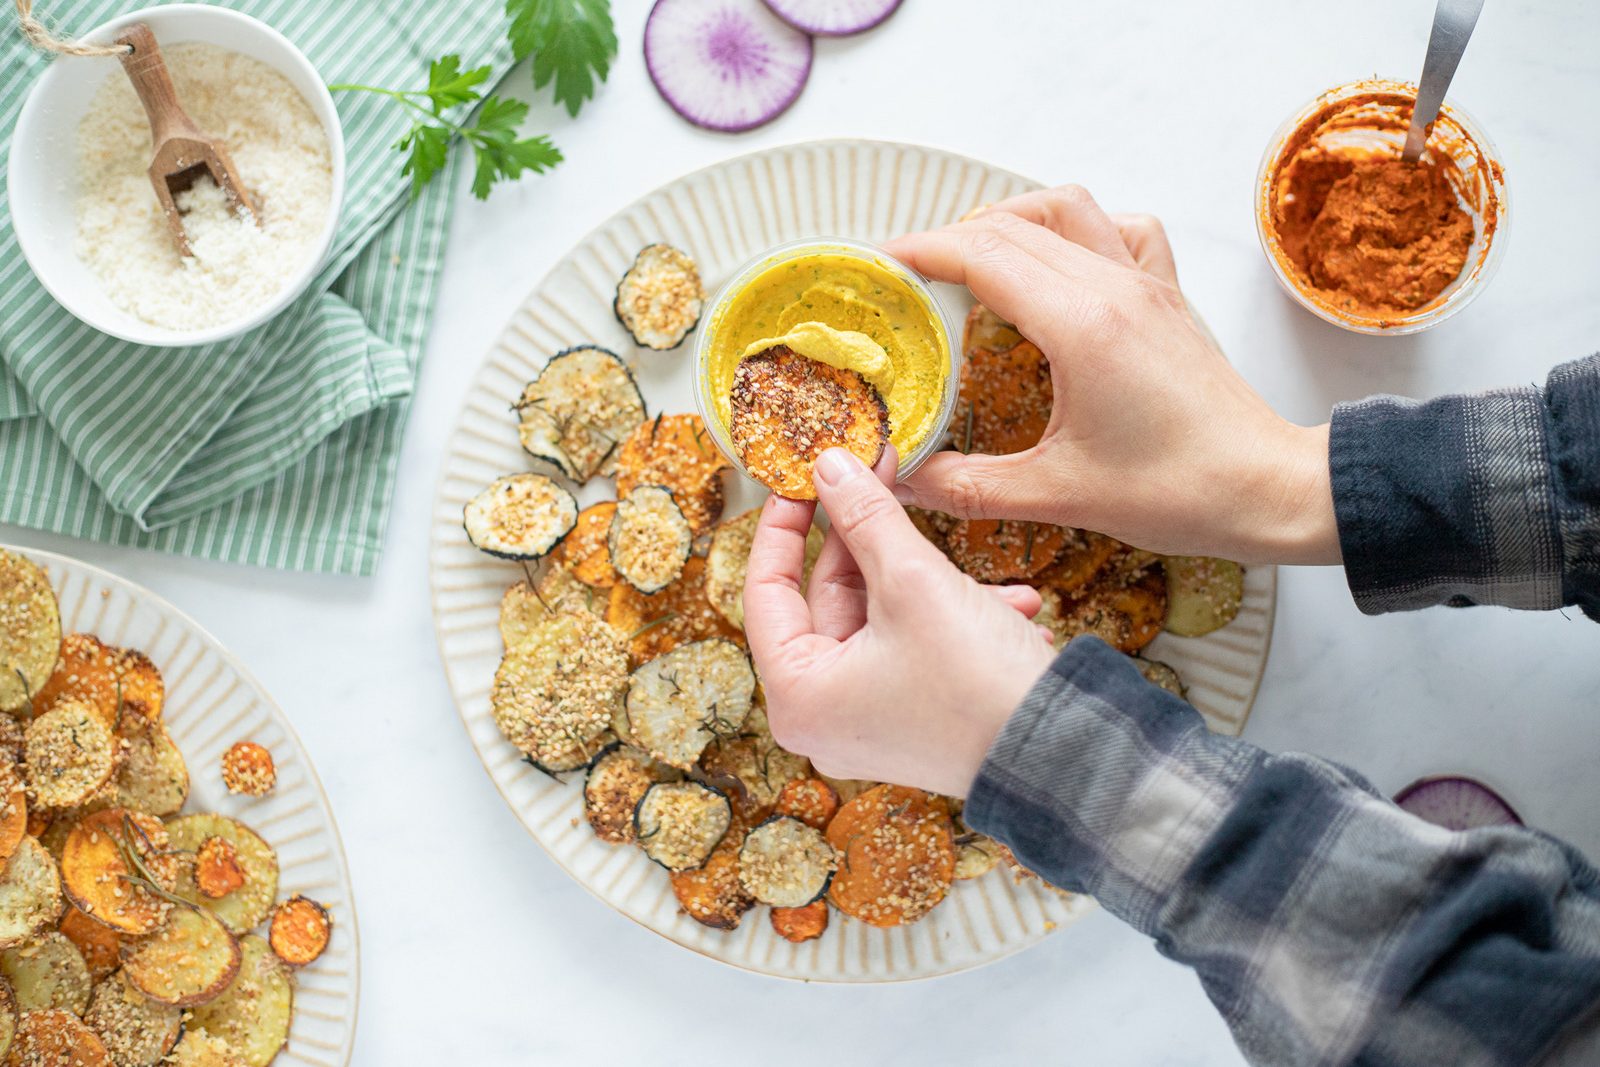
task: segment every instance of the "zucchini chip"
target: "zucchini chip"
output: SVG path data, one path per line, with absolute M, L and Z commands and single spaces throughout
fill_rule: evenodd
M 728 624 L 709 602 L 706 591 L 707 560 L 691 555 L 678 579 L 660 592 L 650 595 L 640 593 L 623 581 L 611 589 L 606 608 L 606 619 L 616 632 L 626 637 L 631 663 L 637 666 L 689 642 L 721 636 L 742 644 L 743 635 Z
M 331 937 L 331 919 L 326 909 L 318 902 L 299 894 L 295 894 L 277 906 L 273 914 L 269 930 L 269 944 L 275 955 L 282 961 L 292 967 L 306 966 L 318 959 L 327 948 Z
M 631 843 L 634 839 L 633 817 L 640 800 L 658 782 L 677 779 L 677 773 L 661 766 L 636 749 L 619 745 L 605 752 L 590 767 L 584 786 L 585 816 L 597 838 L 611 844 Z
M 114 1067 L 114 1062 L 99 1038 L 74 1014 L 58 1010 L 43 1010 L 22 1013 L 6 1062 L 8 1067 Z
M 157 818 L 117 807 L 84 816 L 71 830 L 62 849 L 61 880 L 72 903 L 91 918 L 120 933 L 134 936 L 150 933 L 162 925 L 172 907 L 167 898 L 179 884 L 179 860 L 172 854 L 167 830 Z
M 587 613 L 564 613 L 549 616 L 535 634 L 506 653 L 496 672 L 491 694 L 491 711 L 505 739 L 537 762 L 561 760 L 577 745 L 592 744 L 608 728 L 628 689 L 628 662 L 619 637 L 605 622 Z
M 233 794 L 259 797 L 268 795 L 274 790 L 276 783 L 276 766 L 270 750 L 256 742 L 242 740 L 234 743 L 223 753 L 221 760 L 221 777 L 226 788 Z
M 91 633 L 68 633 L 61 640 L 60 657 L 55 669 L 33 698 L 33 716 L 38 718 L 62 703 L 77 702 L 91 709 L 109 730 L 115 730 L 118 721 L 120 684 L 117 669 L 119 649 L 105 644 Z
M 24 837 L 0 874 L 0 946 L 14 945 L 25 940 L 54 922 L 61 912 L 61 879 L 54 861 L 46 850 L 33 837 Z
M 1240 564 L 1221 559 L 1204 557 L 1168 557 L 1164 560 L 1167 600 L 1166 630 L 1178 636 L 1198 637 L 1220 629 L 1236 617 L 1242 605 L 1244 573 Z
M 1015 520 L 965 519 L 956 522 L 948 532 L 946 552 L 959 568 L 980 582 L 993 583 L 1030 579 L 1047 569 L 1068 545 L 1073 531 L 1052 524 Z
M 608 589 L 618 582 L 618 574 L 612 564 L 609 546 L 609 534 L 613 518 L 617 510 L 617 501 L 605 501 L 584 509 L 578 514 L 575 527 L 558 548 L 553 558 L 571 569 L 572 576 L 587 586 Z
M 742 916 L 756 904 L 739 879 L 739 854 L 747 827 L 736 818 L 727 833 L 703 866 L 695 869 L 673 872 L 669 876 L 674 895 L 682 911 L 701 925 L 722 930 L 732 930 L 739 926 Z
M 120 967 L 121 937 L 108 927 L 91 919 L 77 908 L 68 904 L 58 925 L 60 932 L 74 943 L 85 962 L 92 980 L 96 982 L 102 981 Z
M 13 991 L 18 1008 L 23 1011 L 62 1010 L 81 1016 L 89 1004 L 93 984 L 87 964 L 74 943 L 59 931 L 47 930 L 29 940 L 0 952 L 0 968 Z
M 233 980 L 240 966 L 241 952 L 238 942 L 217 917 L 209 912 L 189 907 L 174 907 L 161 928 L 131 944 L 124 957 L 122 973 L 135 989 L 159 1003 L 182 1007 L 203 1004 L 218 997 Z
M 83 1018 L 88 1027 L 95 1032 L 118 1067 L 157 1067 L 173 1049 L 182 1033 L 183 1009 L 151 1000 L 132 986 L 121 972 L 110 976 L 95 987 Z
M 641 798 L 634 812 L 634 838 L 646 855 L 669 871 L 682 871 L 702 867 L 728 832 L 732 822 L 732 810 L 725 794 L 692 781 L 678 781 L 653 784 Z
M 27 833 L 29 817 L 25 783 L 17 765 L 0 758 L 0 864 L 4 863 L 16 850 L 23 836 Z M 0 719 L 9 720 L 9 716 L 0 713 Z
M 602 752 L 619 742 L 611 729 L 606 729 L 594 738 L 573 744 L 570 749 L 546 760 L 538 760 L 528 757 L 528 763 L 551 776 L 588 769 Z
M 552 551 L 576 524 L 577 504 L 570 492 L 545 475 L 522 473 L 499 478 L 465 504 L 463 524 L 470 542 L 481 551 L 499 558 L 514 560 L 537 560 Z
M 232 983 L 219 997 L 195 1009 L 190 1017 L 190 1028 L 225 1042 L 246 1067 L 266 1067 L 287 1043 L 293 1008 L 293 990 L 288 970 L 272 953 L 265 940 L 253 933 L 240 939 L 241 962 Z M 187 1040 L 179 1044 L 180 1053 Z
M 821 937 L 827 928 L 829 919 L 829 906 L 826 900 L 818 900 L 799 908 L 772 908 L 769 914 L 772 927 L 779 936 L 792 943 L 802 943 Z
M 13 993 L 5 983 L 0 982 L 0 1057 L 7 1056 L 15 1039 L 20 1018 Z
M 89 704 L 67 698 L 33 721 L 25 728 L 26 748 L 25 772 L 31 796 L 39 807 L 59 809 L 73 807 L 86 801 L 109 781 L 116 768 L 118 742 L 110 728 Z
M 1187 690 L 1176 671 L 1165 662 L 1134 657 L 1134 664 L 1147 681 L 1183 699 L 1187 699 Z
M 793 499 L 816 499 L 811 469 L 822 452 L 833 447 L 844 447 L 870 468 L 881 457 L 890 435 L 888 408 L 881 393 L 858 372 L 835 367 L 800 355 L 781 345 L 743 359 L 736 368 L 730 399 L 729 434 L 749 476 L 781 495 Z
M 735 736 L 717 738 L 709 744 L 699 759 L 700 766 L 710 777 L 729 776 L 739 781 L 741 793 L 735 806 L 756 822 L 771 811 L 782 789 L 791 781 L 805 778 L 812 772 L 809 760 L 782 749 L 771 735 L 763 705 L 757 700 Z
M 562 564 L 553 564 L 547 568 L 535 586 L 523 579 L 508 588 L 501 601 L 498 626 L 504 646 L 508 650 L 536 637 L 547 620 L 554 615 L 571 612 L 582 612 L 600 616 L 604 614 L 606 600 L 592 588 L 578 581 L 569 567 Z
M 182 808 L 189 794 L 190 779 L 184 757 L 160 720 L 137 715 L 124 717 L 121 731 L 122 759 L 113 779 L 116 805 L 160 816 L 173 814 Z
M 759 902 L 782 908 L 799 908 L 819 900 L 826 891 L 836 866 L 836 853 L 820 831 L 792 816 L 772 816 L 756 827 L 747 835 L 739 854 L 740 879 L 747 891 Z
M 961 452 L 998 455 L 1022 452 L 1038 444 L 1048 427 L 1054 405 L 1050 364 L 1040 349 L 1030 342 L 1023 341 L 1004 350 L 980 348 L 970 353 L 962 370 L 959 396 L 951 427 L 955 446 Z
M 755 508 L 720 523 L 714 529 L 706 559 L 706 595 L 712 605 L 730 625 L 743 631 L 744 617 L 742 597 L 748 568 L 748 559 L 761 508 Z M 808 531 L 802 585 L 807 581 L 824 542 L 823 532 L 814 526 Z
M 686 253 L 668 244 L 656 243 L 642 248 L 617 286 L 614 307 L 616 316 L 638 345 L 663 352 L 678 347 L 695 327 L 701 315 L 705 294 L 696 262 Z
M 917 921 L 945 898 L 954 877 L 955 851 L 952 823 L 943 799 L 920 790 L 884 784 L 870 788 L 842 806 L 826 830 L 826 839 L 838 854 L 838 867 L 829 889 L 829 901 L 842 912 L 872 926 L 889 927 Z
M 198 1030 L 187 1028 L 183 1031 L 180 1041 L 169 1057 L 162 1062 L 162 1067 L 241 1067 L 246 1061 L 239 1058 L 225 1041 Z
M 179 853 L 179 871 L 175 891 L 179 897 L 216 915 L 230 931 L 240 935 L 258 926 L 270 913 L 278 891 L 279 865 L 275 851 L 256 832 L 237 820 L 218 814 L 191 814 L 170 820 L 165 826 L 172 850 Z M 225 888 L 234 880 L 225 873 L 228 866 L 235 868 L 241 880 L 232 888 Z M 230 864 L 223 864 L 223 843 L 231 849 Z
M 636 427 L 619 448 L 616 469 L 616 491 L 621 497 L 642 485 L 659 485 L 669 490 L 697 536 L 708 532 L 721 516 L 726 497 L 721 474 L 731 466 L 712 438 L 701 416 L 694 414 L 661 415 Z
M 1161 631 L 1167 612 L 1167 584 L 1160 573 L 1152 571 L 1136 576 L 1112 574 L 1082 592 L 1077 598 L 1065 601 L 1062 610 L 1062 624 L 1064 631 L 1074 637 L 1087 634 L 1097 636 L 1119 650 L 1132 654 L 1149 644 Z
M 839 794 L 827 782 L 819 778 L 799 778 L 786 783 L 780 792 L 774 806 L 774 814 L 795 818 L 819 830 L 825 829 L 836 813 L 840 804 Z
M 693 534 L 690 526 L 669 490 L 658 486 L 638 486 L 618 501 L 609 529 L 607 543 L 611 563 L 618 575 L 636 590 L 647 595 L 657 593 L 679 577 L 692 548 Z
M 1012 348 L 1022 342 L 1023 338 L 1014 326 L 1004 320 L 993 311 L 981 304 L 974 304 L 966 317 L 963 330 L 963 353 L 969 359 L 980 349 L 992 351 L 1004 351 Z
M 15 713 L 26 707 L 31 697 L 39 691 L 53 672 L 59 657 L 62 639 L 59 611 L 54 592 L 44 571 L 25 557 L 0 549 L 0 712 Z
M 949 799 L 956 854 L 953 878 L 958 881 L 974 879 L 987 873 L 999 863 L 1003 850 L 997 841 L 966 826 L 960 814 L 964 804 L 960 799 Z
M 736 736 L 750 711 L 755 685 L 755 673 L 745 652 L 727 639 L 715 638 L 683 645 L 635 670 L 629 683 L 626 698 L 627 724 L 632 740 L 656 759 L 685 771 L 692 767 L 711 740 Z
M 555 465 L 563 474 L 581 484 L 597 474 L 610 474 L 620 444 L 646 417 L 645 403 L 631 372 L 617 355 L 599 346 L 585 345 L 565 350 L 551 357 L 514 406 L 520 417 L 519 436 L 523 447 L 529 454 Z

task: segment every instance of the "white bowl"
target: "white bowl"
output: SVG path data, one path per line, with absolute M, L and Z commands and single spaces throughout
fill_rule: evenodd
M 325 129 L 330 153 L 332 192 L 329 212 L 313 256 L 276 296 L 245 317 L 203 330 L 179 331 L 152 325 L 117 307 L 74 250 L 78 182 L 77 133 L 79 123 L 106 77 L 124 78 L 118 58 L 58 57 L 35 82 L 18 116 L 9 156 L 7 179 L 12 220 L 21 250 L 33 272 L 58 303 L 89 326 L 122 339 L 151 346 L 174 347 L 211 343 L 237 336 L 267 321 L 303 292 L 327 258 L 338 223 L 344 190 L 345 154 L 341 123 L 324 81 L 305 55 L 277 31 L 252 17 L 226 9 L 193 4 L 176 4 L 143 9 L 112 19 L 82 37 L 89 42 L 107 43 L 126 25 L 144 21 L 165 48 L 183 42 L 205 42 L 249 56 L 274 68 L 303 96 Z

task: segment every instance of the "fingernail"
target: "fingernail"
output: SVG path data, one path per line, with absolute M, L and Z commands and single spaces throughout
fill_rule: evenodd
M 815 475 L 823 482 L 831 486 L 835 486 L 866 471 L 853 454 L 842 448 L 830 448 L 822 453 L 815 463 Z

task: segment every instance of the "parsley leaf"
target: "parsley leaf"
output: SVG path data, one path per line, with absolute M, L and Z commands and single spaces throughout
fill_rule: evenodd
M 460 56 L 451 54 L 432 62 L 429 68 L 427 95 L 434 115 L 438 116 L 450 107 L 478 100 L 479 94 L 474 87 L 485 82 L 492 72 L 492 68 L 486 65 L 463 72 L 460 69 Z
M 570 115 L 576 116 L 584 102 L 594 95 L 596 77 L 604 82 L 618 47 L 608 0 L 506 0 L 505 9 L 511 20 L 507 35 L 517 61 L 532 55 L 532 75 L 536 90 L 554 82 L 554 99 L 565 105 Z
M 444 167 L 447 160 L 451 132 L 447 127 L 417 123 L 395 146 L 402 150 L 410 150 L 401 174 L 411 176 L 411 199 L 415 199 L 436 173 Z
M 526 170 L 541 173 L 560 163 L 563 157 L 547 137 L 541 136 L 520 140 L 515 139 L 516 129 L 530 108 L 522 101 L 489 96 L 480 109 L 475 127 L 465 132 L 475 151 L 476 167 L 471 190 L 478 199 L 486 199 L 493 184 L 498 181 L 516 179 Z

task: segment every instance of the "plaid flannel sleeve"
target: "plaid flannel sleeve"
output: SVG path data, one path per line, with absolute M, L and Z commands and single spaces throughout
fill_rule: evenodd
M 1516 827 L 1447 832 L 1402 812 L 1349 770 L 1305 755 L 1272 755 L 1239 740 L 1211 735 L 1190 705 L 1144 681 L 1128 659 L 1095 638 L 1074 640 L 1025 699 L 994 742 L 966 803 L 966 820 L 1010 846 L 1022 863 L 1063 888 L 1093 894 L 1111 912 L 1152 938 L 1161 952 L 1194 968 L 1246 1056 L 1259 1065 L 1397 1067 L 1600 1064 L 1600 876 L 1577 852 L 1544 834 Z
M 1331 425 L 1330 462 L 1336 511 L 1348 582 L 1360 609 L 1371 614 L 1440 604 L 1491 604 L 1524 609 L 1550 609 L 1573 603 L 1600 621 L 1600 354 L 1556 368 L 1543 387 L 1444 397 L 1423 403 L 1384 395 L 1336 408 Z

